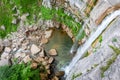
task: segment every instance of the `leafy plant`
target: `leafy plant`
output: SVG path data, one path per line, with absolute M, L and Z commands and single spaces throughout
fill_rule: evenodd
M 16 25 L 15 25 L 11 23 L 13 18 L 12 16 L 12 12 L 13 13 L 11 9 L 12 9 L 13 5 L 10 5 L 9 0 L 1 0 L 0 5 L 0 12 L 1 10 L 0 15 L 0 26 L 2 26 L 2 24 L 5 28 L 5 30 L 1 30 L 0 28 L 0 38 L 3 38 L 12 31 L 16 31 L 17 28 Z
M 39 77 L 40 71 L 40 69 L 36 69 L 36 70 L 31 69 L 30 65 L 28 64 L 26 65 L 22 63 L 23 64 L 17 64 L 10 66 L 5 65 L 7 66 L 1 66 L 0 69 L 0 79 L 5 80 L 40 80 L 40 75 Z

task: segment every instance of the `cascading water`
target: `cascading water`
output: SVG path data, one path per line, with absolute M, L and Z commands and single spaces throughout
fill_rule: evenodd
M 105 18 L 102 22 L 98 27 L 98 29 L 93 33 L 95 34 L 91 34 L 91 35 L 87 41 L 86 42 L 86 43 L 79 47 L 75 56 L 72 60 L 70 64 L 65 68 L 65 72 L 67 76 L 71 69 L 72 69 L 79 59 L 81 59 L 85 54 L 85 53 L 87 50 L 91 45 L 98 37 L 107 27 L 112 20 L 118 16 L 120 16 L 120 10 L 116 10 L 118 11 L 115 11 Z M 79 37 L 81 34 L 78 34 Z M 75 47 L 71 48 L 74 49 L 74 48 Z M 81 32 L 81 31 L 80 30 L 80 32 Z M 74 44 L 74 46 L 75 46 L 75 45 Z

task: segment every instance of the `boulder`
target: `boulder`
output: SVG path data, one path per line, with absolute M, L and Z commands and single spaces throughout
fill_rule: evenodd
M 54 56 L 58 55 L 57 54 L 57 53 L 56 49 L 53 49 L 49 50 L 49 55 Z
M 40 57 L 45 57 L 45 54 L 43 48 L 39 54 Z
M 26 63 L 32 60 L 28 54 L 27 56 L 22 60 Z
M 44 38 L 41 40 L 41 44 L 45 44 L 48 43 L 48 39 Z
M 32 43 L 31 50 L 30 48 L 32 55 L 33 53 L 33 55 L 38 53 L 39 51 L 40 53 L 40 50 L 37 45 L 33 44 Z
M 7 53 L 10 53 L 11 52 L 11 48 L 9 47 L 5 47 L 5 50 L 3 50 Z
M 52 34 L 53 30 L 47 30 L 49 31 L 45 31 L 45 38 L 50 38 Z

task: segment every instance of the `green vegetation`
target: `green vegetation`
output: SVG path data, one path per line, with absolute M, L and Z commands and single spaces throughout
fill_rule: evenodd
M 101 68 L 101 77 L 104 77 L 104 72 L 109 69 L 109 68 L 114 61 L 116 60 L 117 56 L 113 56 L 112 58 L 108 60 L 106 66 L 101 67 L 100 70 Z
M 57 10 L 53 8 L 52 9 L 44 7 L 45 6 L 41 6 L 40 10 L 42 15 L 41 14 L 42 19 L 47 20 L 51 20 L 61 22 L 63 24 L 67 25 L 72 31 L 72 32 L 74 35 L 75 37 L 77 35 L 81 27 L 82 27 L 80 23 L 76 22 L 74 18 L 71 17 L 73 16 L 70 16 L 65 13 L 64 14 L 64 9 L 62 8 L 60 8 Z M 84 32 L 83 35 L 84 37 Z
M 108 46 L 116 53 L 112 56 L 112 58 L 108 60 L 106 66 L 101 67 L 101 77 L 104 77 L 104 72 L 109 69 L 109 68 L 114 61 L 115 63 L 115 61 L 117 57 L 120 53 L 120 49 L 116 47 L 112 46 Z
M 83 58 L 88 57 L 89 56 L 89 52 L 87 51 L 84 56 Z
M 0 5 L 3 5 L 1 6 L 0 7 L 0 12 L 1 10 L 0 16 L 1 14 L 0 19 L 0 26 L 4 25 L 5 26 L 5 30 L 1 30 L 0 28 L 0 38 L 3 38 L 8 34 L 13 31 L 16 31 L 17 29 L 17 27 L 15 27 L 19 25 L 16 25 L 15 25 L 11 23 L 14 18 L 18 18 L 14 16 L 11 15 L 18 13 L 17 12 L 18 9 L 20 12 L 19 16 L 20 14 L 20 16 L 26 13 L 29 13 L 29 16 L 27 18 L 27 23 L 31 23 L 29 24 L 36 23 L 41 17 L 44 20 L 50 20 L 57 21 L 68 26 L 72 31 L 72 33 L 76 36 L 81 27 L 81 25 L 78 21 L 77 23 L 74 18 L 73 19 L 71 15 L 66 15 L 68 14 L 64 13 L 64 9 L 62 8 L 60 8 L 57 10 L 54 8 L 51 9 L 41 5 L 42 0 L 31 0 L 33 1 L 29 0 L 2 0 L 0 3 Z M 14 10 L 12 10 L 15 6 L 16 4 L 16 9 Z
M 72 79 L 73 80 L 76 78 L 81 76 L 83 74 L 81 73 L 77 74 L 73 74 Z
M 98 65 L 99 64 L 94 64 L 94 67 L 97 67 Z
M 13 5 L 11 5 L 9 4 L 9 0 L 1 0 L 0 3 L 0 38 L 3 38 L 12 31 L 16 31 L 17 27 L 15 26 L 17 25 L 11 24 L 13 18 L 12 15 L 13 13 L 11 9 L 12 9 Z M 2 30 L 1 27 L 2 25 L 5 26 L 5 30 Z
M 31 69 L 30 65 L 28 64 L 26 65 L 22 63 L 23 64 L 17 64 L 10 66 L 5 65 L 7 66 L 1 66 L 0 69 L 0 79 L 5 80 L 40 80 L 40 69 L 39 68 L 35 70 Z
M 99 42 L 101 43 L 103 40 L 102 36 L 99 37 Z

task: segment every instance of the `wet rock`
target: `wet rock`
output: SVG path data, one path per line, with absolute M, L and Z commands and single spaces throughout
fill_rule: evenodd
M 54 74 L 58 77 L 60 77 L 64 76 L 65 72 L 63 71 L 59 71 Z
M 49 55 L 54 56 L 58 55 L 57 54 L 57 53 L 56 49 L 53 49 L 49 50 Z
M 53 62 L 54 58 L 52 57 L 50 57 L 48 61 L 48 63 L 52 64 L 51 63 Z
M 50 38 L 52 34 L 53 30 L 48 30 L 50 31 L 45 31 L 45 38 Z
M 38 65 L 36 64 L 38 63 L 33 62 L 31 65 L 32 70 L 33 69 L 36 69 Z
M 33 53 L 33 55 L 38 53 L 40 50 L 37 45 L 33 44 L 32 43 L 31 50 L 30 48 L 32 55 Z
M 56 76 L 55 76 L 51 79 L 54 80 L 58 80 L 60 79 Z
M 32 60 L 29 56 L 28 54 L 27 56 L 22 60 L 26 63 Z
M 48 43 L 48 39 L 44 38 L 41 40 L 41 44 L 45 44 Z
M 70 38 L 74 37 L 73 36 L 72 32 L 70 31 L 67 32 L 67 33 Z

